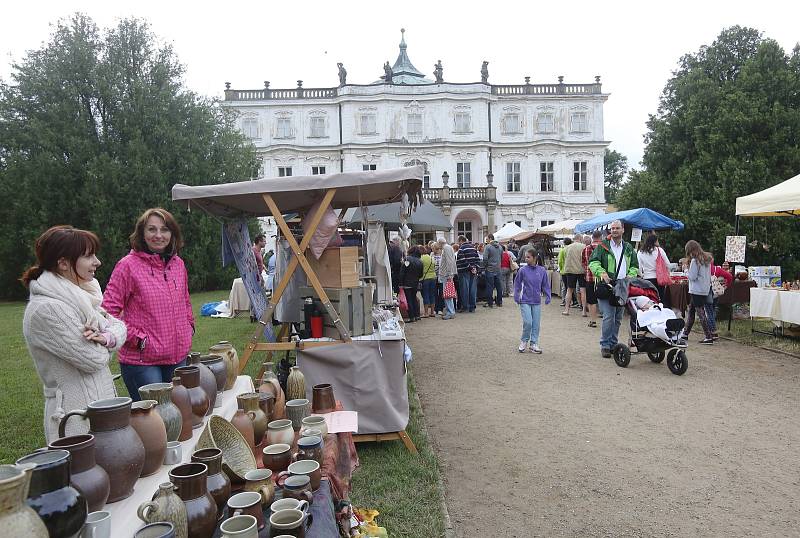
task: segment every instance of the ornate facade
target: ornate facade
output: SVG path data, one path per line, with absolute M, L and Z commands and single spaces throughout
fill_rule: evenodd
M 383 65 L 384 75 L 372 84 L 349 84 L 344 66 L 339 65 L 339 87 L 303 88 L 301 80 L 293 89 L 271 89 L 268 82 L 257 90 L 235 90 L 226 83 L 225 105 L 239 110 L 240 130 L 253 141 L 263 161 L 260 177 L 321 174 L 343 171 L 379 169 L 422 164 L 426 169 L 424 197 L 441 206 L 453 225 L 454 231 L 478 238 L 513 220 L 527 230 L 569 218 L 587 218 L 604 211 L 603 156 L 608 143 L 603 136 L 603 105 L 609 95 L 602 93 L 599 77 L 587 84 L 566 84 L 561 76 L 555 84 L 531 84 L 528 76 L 521 85 L 490 84 L 487 61 L 480 72 L 482 82 L 449 82 L 440 61 L 431 67 L 432 81 L 411 64 L 403 35 L 396 63 Z

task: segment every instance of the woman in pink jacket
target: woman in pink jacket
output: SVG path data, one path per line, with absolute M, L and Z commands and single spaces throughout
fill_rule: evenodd
M 190 350 L 194 328 L 194 321 L 188 289 L 188 277 L 184 262 L 177 254 L 183 245 L 180 228 L 171 213 L 161 208 L 153 208 L 146 211 L 140 216 L 130 237 L 131 252 L 117 263 L 107 285 L 102 306 L 112 315 L 122 320 L 127 328 L 127 340 L 118 353 L 122 376 L 131 397 L 135 402 L 140 399 L 138 388 L 144 385 L 159 382 L 171 382 L 175 368 L 184 364 Z

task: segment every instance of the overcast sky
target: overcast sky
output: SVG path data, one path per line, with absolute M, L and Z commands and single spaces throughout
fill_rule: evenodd
M 779 42 L 788 54 L 800 37 L 800 2 L 741 1 L 603 2 L 568 1 L 536 2 L 397 1 L 383 2 L 261 0 L 216 3 L 138 0 L 134 2 L 74 0 L 5 2 L 0 19 L 0 77 L 8 81 L 12 63 L 23 58 L 27 50 L 39 48 L 51 32 L 50 24 L 78 10 L 90 15 L 102 28 L 112 25 L 120 18 L 134 16 L 148 19 L 159 38 L 172 43 L 186 69 L 186 86 L 204 95 L 221 96 L 226 80 L 236 89 L 258 89 L 269 79 L 273 88 L 295 87 L 300 78 L 306 87 L 329 87 L 338 85 L 336 62 L 344 62 L 350 83 L 371 83 L 380 77 L 384 61 L 395 62 L 401 27 L 405 28 L 410 60 L 430 78 L 436 59 L 443 62 L 445 81 L 462 82 L 477 81 L 482 60 L 489 61 L 490 82 L 497 84 L 523 83 L 527 74 L 533 83 L 552 83 L 562 74 L 565 82 L 584 83 L 601 74 L 604 92 L 611 93 L 604 109 L 606 139 L 636 167 L 642 156 L 646 120 L 657 108 L 659 95 L 681 55 L 711 43 L 724 27 L 739 24 L 753 27 Z

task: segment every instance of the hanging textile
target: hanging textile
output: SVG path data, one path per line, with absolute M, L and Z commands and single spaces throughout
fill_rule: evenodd
M 300 287 L 307 286 L 307 278 L 305 273 L 299 265 L 292 275 L 288 284 L 284 290 L 276 307 L 275 312 L 275 318 L 279 321 L 285 323 L 290 322 L 299 323 L 304 321 L 303 312 L 303 299 L 300 295 Z M 276 287 L 282 281 L 286 268 L 294 254 L 289 244 L 284 238 L 277 242 L 275 255 L 277 256 L 274 282 Z
M 392 286 L 390 265 L 387 245 L 385 240 L 384 225 L 379 223 L 368 223 L 367 249 L 369 260 L 370 273 L 376 278 L 375 283 L 376 287 L 375 292 L 375 299 L 379 302 L 392 302 Z
M 223 267 L 233 261 L 237 266 L 250 301 L 252 315 L 260 319 L 267 306 L 265 294 L 259 276 L 258 266 L 252 248 L 246 219 L 224 221 L 222 228 L 222 251 Z

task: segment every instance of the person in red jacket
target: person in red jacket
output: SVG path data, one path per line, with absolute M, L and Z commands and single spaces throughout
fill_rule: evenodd
M 129 239 L 132 250 L 116 264 L 105 291 L 102 306 L 107 312 L 123 321 L 127 328 L 127 340 L 118 353 L 122 377 L 133 401 L 140 400 L 138 388 L 149 383 L 171 382 L 175 368 L 184 364 L 191 347 L 194 330 L 194 321 L 188 288 L 188 275 L 183 261 L 178 254 L 183 244 L 180 228 L 172 214 L 162 208 L 152 208 L 144 212 L 139 218 Z

